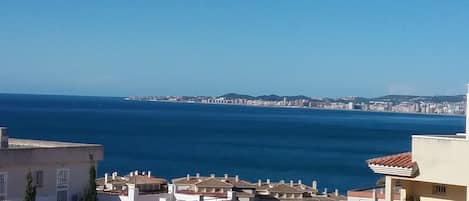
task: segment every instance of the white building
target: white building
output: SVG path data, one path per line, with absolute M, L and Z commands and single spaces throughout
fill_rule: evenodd
M 104 177 L 96 180 L 97 185 L 98 199 L 100 201 L 173 201 L 175 196 L 171 193 L 168 193 L 168 185 L 165 179 L 153 177 L 151 171 L 145 172 L 134 171 L 127 175 L 120 176 L 115 172 L 113 172 L 110 177 L 106 172 Z
M 89 180 L 89 173 L 92 166 L 96 167 L 96 162 L 103 159 L 103 147 L 99 145 L 34 140 L 16 139 L 8 138 L 6 128 L 0 126 L 0 200 L 17 201 L 23 200 L 25 191 L 26 177 L 28 171 L 32 173 L 34 184 L 37 190 L 36 201 L 78 201 L 81 197 L 88 186 Z
M 169 191 L 173 193 L 177 201 L 198 201 L 202 200 L 223 201 L 239 200 L 242 201 L 250 201 L 254 199 L 256 186 L 247 181 L 240 179 L 239 176 L 230 177 L 226 174 L 222 177 L 215 177 L 214 173 L 207 177 L 201 176 L 197 172 L 196 176 L 187 175 L 186 177 L 178 178 L 172 180 L 173 184 Z

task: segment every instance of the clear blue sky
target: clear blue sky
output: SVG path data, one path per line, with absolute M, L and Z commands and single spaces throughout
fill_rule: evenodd
M 448 94 L 463 94 L 465 85 L 469 80 L 469 1 L 348 1 L 317 0 L 303 1 L 252 1 L 172 1 L 32 1 L 2 0 L 0 4 L 0 92 L 123 96 L 130 95 L 220 95 L 227 92 L 245 93 L 255 95 L 266 94 L 293 95 L 300 94 L 317 97 L 362 96 L 377 96 L 387 94 L 414 94 L 425 95 Z

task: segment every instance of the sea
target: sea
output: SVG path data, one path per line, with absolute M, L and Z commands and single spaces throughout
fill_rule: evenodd
M 285 180 L 285 182 L 302 180 L 303 183 L 311 185 L 312 180 L 317 180 L 321 192 L 325 187 L 332 191 L 337 188 L 343 193 L 350 189 L 373 186 L 380 177 L 367 168 L 366 160 L 375 157 L 409 151 L 411 147 L 411 136 L 415 134 L 452 134 L 464 131 L 464 117 L 448 116 L 412 114 L 289 108 L 276 108 L 230 105 L 218 105 L 182 103 L 127 101 L 118 97 L 101 97 L 0 94 L 0 126 L 7 126 L 10 137 L 90 143 L 98 143 L 104 145 L 104 160 L 100 161 L 98 167 L 98 176 L 116 171 L 121 175 L 134 170 L 145 171 L 151 170 L 154 176 L 169 179 L 197 174 L 238 175 L 242 178 L 254 182 L 269 179 L 273 181 Z

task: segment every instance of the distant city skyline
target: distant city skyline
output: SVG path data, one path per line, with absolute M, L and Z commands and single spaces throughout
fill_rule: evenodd
M 146 95 L 201 95 L 214 96 L 232 92 L 253 95 L 304 95 L 314 97 L 339 97 L 350 96 L 373 97 L 392 94 L 405 95 L 454 95 L 465 94 L 465 87 L 469 79 L 469 41 L 466 37 L 469 33 L 469 3 L 464 1 L 397 1 L 387 2 L 365 1 L 302 1 L 283 2 L 263 1 L 182 1 L 132 2 L 101 1 L 59 2 L 34 2 L 2 1 L 0 5 L 0 71 L 0 93 L 16 93 L 115 96 Z

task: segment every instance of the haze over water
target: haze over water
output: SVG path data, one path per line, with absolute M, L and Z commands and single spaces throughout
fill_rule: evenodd
M 325 187 L 331 190 L 338 188 L 343 192 L 348 189 L 373 185 L 378 178 L 368 168 L 364 160 L 378 156 L 409 151 L 412 134 L 453 134 L 464 130 L 464 117 L 385 113 L 253 107 L 239 106 L 125 101 L 120 98 L 24 95 L 0 94 L 0 125 L 9 127 L 9 137 L 68 141 L 103 144 L 105 149 L 105 159 L 99 163 L 99 177 L 106 172 L 118 171 L 121 175 L 133 170 L 151 170 L 153 175 L 169 179 L 199 172 L 204 175 L 212 173 L 219 175 L 226 173 L 237 174 L 242 178 L 255 182 L 259 179 L 284 180 L 300 180 L 309 185 L 313 179 L 318 180 L 321 190 Z

